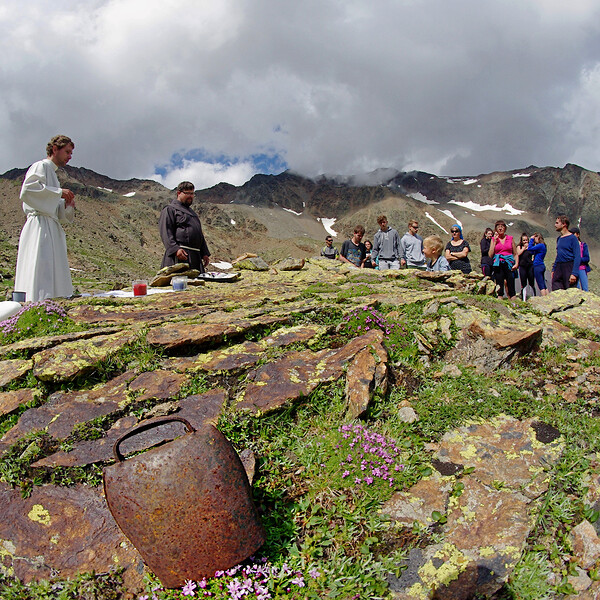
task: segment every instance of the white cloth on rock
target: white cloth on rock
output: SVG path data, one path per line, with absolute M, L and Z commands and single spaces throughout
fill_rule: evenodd
M 27 301 L 39 301 L 48 298 L 72 296 L 73 289 L 67 254 L 66 236 L 60 222 L 72 222 L 74 218 L 74 207 L 66 207 L 62 192 L 56 173 L 58 167 L 48 158 L 33 164 L 27 172 L 21 190 L 20 196 L 27 219 L 20 236 L 15 279 L 15 291 L 25 291 Z

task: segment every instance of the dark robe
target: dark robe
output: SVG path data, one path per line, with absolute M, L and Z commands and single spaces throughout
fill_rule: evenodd
M 191 268 L 204 272 L 202 257 L 210 255 L 202 230 L 201 224 L 198 215 L 189 207 L 183 204 L 176 197 L 171 203 L 162 209 L 159 221 L 159 227 L 160 235 L 166 250 L 163 258 L 161 267 L 170 266 L 182 262 L 187 262 Z M 188 259 L 184 261 L 178 260 L 176 253 L 182 247 L 188 255 Z

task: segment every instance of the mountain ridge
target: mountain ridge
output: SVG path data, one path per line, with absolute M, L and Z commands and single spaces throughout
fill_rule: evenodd
M 552 257 L 555 214 L 565 213 L 581 228 L 583 240 L 588 243 L 594 264 L 600 245 L 600 175 L 571 163 L 561 168 L 531 166 L 521 169 L 469 176 L 443 177 L 420 171 L 401 171 L 391 168 L 381 168 L 365 174 L 348 177 L 322 175 L 312 179 L 287 170 L 277 175 L 256 174 L 240 187 L 224 183 L 196 191 L 194 206 L 201 218 L 213 259 L 229 261 L 244 252 L 257 252 L 269 262 L 288 256 L 303 257 L 318 254 L 326 233 L 323 218 L 333 224 L 338 246 L 358 222 L 364 224 L 369 238 L 377 231 L 376 216 L 385 212 L 391 225 L 403 233 L 409 219 L 420 220 L 422 236 L 438 233 L 445 239 L 451 225 L 459 220 L 473 249 L 475 266 L 479 261 L 478 243 L 484 229 L 502 217 L 509 223 L 509 232 L 517 238 L 522 231 L 540 231 L 546 238 L 549 248 L 548 265 Z M 62 184 L 76 192 L 77 225 L 66 228 L 70 263 L 80 289 L 128 285 L 132 278 L 152 275 L 159 268 L 163 249 L 156 227 L 160 210 L 175 194 L 157 181 L 140 179 L 116 180 L 83 167 L 68 166 L 58 172 Z M 12 169 L 0 176 L 0 198 L 2 202 L 0 255 L 5 287 L 9 287 L 15 264 L 19 233 L 25 220 L 19 198 L 19 188 L 26 169 Z

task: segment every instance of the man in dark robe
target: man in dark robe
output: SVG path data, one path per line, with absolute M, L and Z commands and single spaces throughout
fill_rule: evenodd
M 162 209 L 159 221 L 160 235 L 166 250 L 162 262 L 162 267 L 169 266 L 179 263 L 188 263 L 192 269 L 196 269 L 203 273 L 208 265 L 210 254 L 202 230 L 199 218 L 195 211 L 190 208 L 194 197 L 194 185 L 190 182 L 184 181 L 177 186 L 177 197 L 168 205 Z

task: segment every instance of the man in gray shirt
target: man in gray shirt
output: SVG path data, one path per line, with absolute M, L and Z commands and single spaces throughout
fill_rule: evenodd
M 424 270 L 426 266 L 425 256 L 423 252 L 423 238 L 418 233 L 419 226 L 417 221 L 411 220 L 408 224 L 408 230 L 401 239 L 400 243 L 401 255 L 401 265 L 410 268 Z
M 400 236 L 396 230 L 388 226 L 388 221 L 386 215 L 380 215 L 377 219 L 380 229 L 374 236 L 372 253 L 371 254 L 371 259 L 373 266 L 377 266 L 377 258 L 379 258 L 378 263 L 379 270 L 394 269 L 399 269 L 400 265 L 399 261 L 400 257 Z

